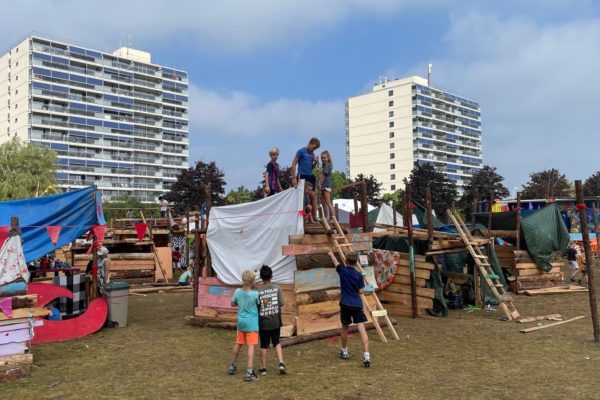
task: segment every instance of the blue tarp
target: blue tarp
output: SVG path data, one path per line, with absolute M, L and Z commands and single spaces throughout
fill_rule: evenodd
M 23 236 L 23 246 L 26 262 L 32 261 L 61 247 L 80 237 L 95 225 L 105 225 L 102 206 L 101 193 L 93 186 L 83 189 L 56 195 L 21 200 L 0 202 L 0 226 L 10 226 L 10 220 L 12 216 L 18 217 Z M 52 243 L 45 226 L 62 226 L 56 247 Z

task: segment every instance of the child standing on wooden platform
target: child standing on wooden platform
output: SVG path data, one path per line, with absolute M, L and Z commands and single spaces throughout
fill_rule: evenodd
M 258 307 L 259 303 L 258 292 L 254 289 L 255 273 L 251 270 L 247 270 L 242 273 L 242 279 L 243 287 L 236 289 L 232 298 L 231 305 L 238 307 L 237 318 L 238 318 L 236 343 L 233 348 L 232 355 L 232 362 L 228 370 L 228 375 L 234 375 L 237 371 L 237 361 L 242 344 L 247 346 L 247 353 L 248 357 L 247 364 L 247 372 L 244 378 L 245 381 L 254 381 L 258 378 L 253 368 L 255 346 L 258 345 Z
M 333 206 L 331 198 L 332 194 L 332 175 L 333 169 L 331 156 L 327 150 L 326 150 L 321 153 L 322 168 L 322 172 L 319 184 L 321 189 L 322 201 L 324 208 L 324 217 L 329 219 L 331 223 L 335 214 L 334 206 Z
M 260 271 L 260 276 L 263 283 L 258 289 L 260 302 L 259 319 L 259 326 L 261 367 L 258 372 L 262 375 L 267 375 L 267 350 L 271 343 L 275 349 L 279 364 L 278 369 L 280 374 L 286 374 L 286 367 L 283 360 L 282 347 L 280 343 L 280 329 L 282 325 L 281 313 L 281 309 L 284 304 L 283 294 L 281 288 L 277 285 L 271 283 L 272 275 L 272 271 L 269 266 L 263 265 Z
M 348 328 L 351 323 L 356 324 L 360 335 L 360 339 L 364 350 L 363 366 L 367 368 L 371 366 L 368 337 L 364 323 L 368 321 L 363 311 L 363 304 L 360 295 L 363 294 L 365 285 L 362 274 L 354 267 L 358 261 L 358 255 L 354 252 L 350 252 L 345 255 L 347 265 L 340 264 L 335 257 L 331 250 L 329 254 L 334 264 L 339 275 L 340 281 L 340 314 L 342 326 L 341 331 L 341 337 L 342 347 L 339 354 L 340 358 L 345 359 L 349 359 L 349 354 L 347 346 L 348 338 Z
M 280 168 L 277 161 L 279 154 L 279 150 L 277 147 L 273 147 L 269 152 L 269 155 L 271 159 L 269 163 L 267 164 L 265 173 L 264 174 L 265 185 L 264 190 L 267 197 L 283 191 L 279 179 Z

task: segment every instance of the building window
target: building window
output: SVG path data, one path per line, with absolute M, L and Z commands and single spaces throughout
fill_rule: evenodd
M 393 117 L 394 115 L 394 111 L 389 111 L 388 114 L 389 117 Z
M 15 90 L 15 95 L 19 94 L 18 93 L 18 89 Z M 10 93 L 9 92 L 9 94 L 10 94 Z
M 395 143 L 391 142 L 390 145 L 390 149 L 393 149 L 395 147 Z
M 392 170 L 395 169 L 395 163 L 391 163 L 390 165 L 390 169 Z
M 388 106 L 391 107 L 395 106 L 394 105 L 394 101 L 392 100 L 388 102 Z
M 394 93 L 393 90 L 389 90 L 388 92 L 388 96 L 393 96 Z
M 395 174 L 391 174 L 390 177 L 391 180 L 395 180 L 396 179 L 396 175 Z
M 391 190 L 394 191 L 396 190 L 396 185 L 394 184 L 391 185 Z
M 18 60 L 15 64 L 15 66 L 18 66 L 19 64 Z
M 395 159 L 395 153 L 390 153 L 390 159 Z
M 15 77 L 15 81 L 19 80 L 18 79 L 18 75 L 16 76 Z
M 394 121 L 390 121 L 389 123 L 389 127 L 391 128 L 394 127 Z
M 15 104 L 14 107 L 16 110 L 18 108 L 18 104 Z
M 19 52 L 19 48 L 17 47 L 15 51 L 17 54 Z
M 389 138 L 394 138 L 394 132 L 389 132 Z
M 15 118 L 14 122 L 17 123 L 18 122 L 18 118 Z

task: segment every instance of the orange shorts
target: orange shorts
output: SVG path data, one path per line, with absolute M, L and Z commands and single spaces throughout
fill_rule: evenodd
M 259 337 L 258 332 L 245 332 L 237 331 L 237 334 L 236 343 L 242 345 L 246 344 L 247 345 L 258 345 L 258 339 Z

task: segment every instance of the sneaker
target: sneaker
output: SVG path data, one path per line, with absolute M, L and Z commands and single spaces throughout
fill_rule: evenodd
M 267 374 L 267 369 L 265 368 L 260 368 L 258 371 L 261 376 L 266 376 Z
M 237 365 L 232 363 L 228 369 L 227 372 L 229 375 L 233 375 L 237 373 Z
M 342 359 L 349 359 L 349 353 L 346 351 L 340 350 L 339 357 Z
M 366 368 L 370 368 L 371 366 L 371 364 L 370 359 L 364 359 L 363 362 L 363 366 Z
M 286 367 L 284 363 L 279 363 L 279 374 L 282 375 L 287 373 Z
M 249 382 L 255 381 L 259 378 L 258 377 L 254 371 L 250 372 L 247 372 L 246 376 L 244 377 L 244 381 Z

